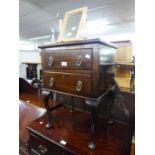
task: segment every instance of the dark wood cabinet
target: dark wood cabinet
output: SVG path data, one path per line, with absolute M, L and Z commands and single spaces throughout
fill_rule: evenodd
M 95 149 L 95 144 L 93 139 L 93 135 L 95 127 L 97 116 L 97 111 L 99 106 L 102 102 L 103 97 L 113 88 L 113 79 L 114 75 L 113 71 L 114 61 L 114 56 L 116 47 L 114 45 L 105 42 L 98 39 L 88 39 L 90 40 L 85 40 L 68 42 L 64 42 L 47 45 L 39 47 L 41 50 L 42 65 L 43 85 L 43 90 L 48 90 L 49 92 L 45 100 L 45 105 L 49 117 L 49 121 L 45 127 L 51 127 L 51 111 L 52 111 L 62 106 L 64 104 L 57 105 L 51 108 L 48 104 L 48 100 L 50 96 L 52 96 L 54 92 L 72 96 L 72 98 L 76 97 L 84 99 L 85 104 L 91 107 L 91 111 L 92 117 L 90 131 L 90 140 L 88 144 L 88 148 Z
M 99 97 L 100 93 L 106 91 L 112 87 L 112 76 L 113 72 L 112 67 L 114 64 L 114 56 L 116 47 L 108 43 L 102 41 L 98 39 L 92 39 L 88 40 L 70 42 L 58 43 L 50 45 L 45 46 L 41 46 L 42 65 L 43 73 L 43 87 L 50 90 L 54 91 L 58 91 L 63 93 L 69 93 L 73 95 L 78 95 L 86 97 L 91 97 L 95 98 Z M 108 85 L 106 84 L 108 81 Z
M 46 115 L 45 115 L 29 123 L 27 127 L 29 134 L 28 148 L 29 148 L 30 155 L 100 155 L 104 154 L 109 155 L 129 155 L 130 145 L 133 129 L 129 124 L 120 122 L 115 122 L 109 126 L 104 118 L 100 117 L 98 120 L 98 125 L 96 129 L 97 131 L 95 135 L 96 149 L 92 150 L 87 147 L 87 143 L 89 139 L 89 135 L 90 115 L 88 112 L 77 111 L 72 113 L 69 108 L 65 107 L 61 107 L 53 113 L 53 127 L 49 129 L 44 127 L 48 120 Z M 66 144 L 61 143 L 62 140 L 66 142 Z
M 32 80 L 30 79 L 37 78 L 39 79 L 39 76 L 41 80 L 42 76 L 42 70 L 41 68 L 38 72 L 37 69 L 39 64 L 40 66 L 40 63 L 38 62 L 22 62 L 22 64 L 26 64 L 27 65 L 26 70 L 26 78 Z M 38 74 L 39 71 L 40 77 Z
M 27 79 L 37 78 L 37 64 L 29 64 L 31 63 L 27 64 L 28 66 L 26 68 L 26 73 Z

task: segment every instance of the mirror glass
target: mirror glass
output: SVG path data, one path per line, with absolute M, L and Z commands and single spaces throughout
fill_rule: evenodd
M 81 11 L 80 13 L 72 14 L 69 15 L 67 21 L 66 20 L 66 25 L 63 33 L 63 37 L 66 38 L 76 38 L 76 37 L 78 30 L 82 14 Z

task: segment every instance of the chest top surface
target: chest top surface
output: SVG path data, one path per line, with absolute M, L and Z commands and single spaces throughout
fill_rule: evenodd
M 76 46 L 80 45 L 93 44 L 98 44 L 103 45 L 116 49 L 117 47 L 113 44 L 107 42 L 97 38 L 96 39 L 92 39 L 82 40 L 78 41 L 80 40 L 73 41 L 59 42 L 51 44 L 39 46 L 39 48 L 43 49 L 47 48 L 51 48 L 65 46 Z

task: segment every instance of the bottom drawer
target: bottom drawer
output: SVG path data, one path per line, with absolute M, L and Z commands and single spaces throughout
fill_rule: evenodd
M 30 135 L 29 142 L 30 154 L 33 155 L 76 155 L 76 153 L 75 153 L 70 150 L 62 148 L 61 147 L 51 143 L 52 142 L 49 142 L 44 139 L 37 136 L 32 133 Z
M 53 146 L 47 142 L 43 139 L 39 138 L 34 135 L 35 136 L 31 135 L 30 136 L 29 142 L 31 155 L 60 155 L 60 150 L 54 146 Z
M 92 86 L 91 85 L 92 83 L 91 78 L 91 74 L 85 74 L 67 73 L 56 73 L 50 72 L 52 73 L 45 73 L 43 74 L 43 78 L 44 84 L 43 82 L 43 87 L 48 89 L 55 90 L 68 93 L 80 95 L 86 96 L 90 96 L 92 91 L 91 90 Z

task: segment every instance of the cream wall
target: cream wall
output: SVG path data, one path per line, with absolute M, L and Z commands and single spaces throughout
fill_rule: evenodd
M 26 69 L 27 65 L 22 63 L 24 62 L 35 63 L 41 63 L 41 59 L 40 52 L 37 50 L 31 50 L 33 51 L 29 50 L 31 51 L 27 50 L 19 50 L 19 76 L 22 77 L 26 78 Z M 40 78 L 40 74 L 39 71 L 41 68 L 41 64 L 39 64 L 37 67 L 37 75 L 38 77 L 36 78 Z

